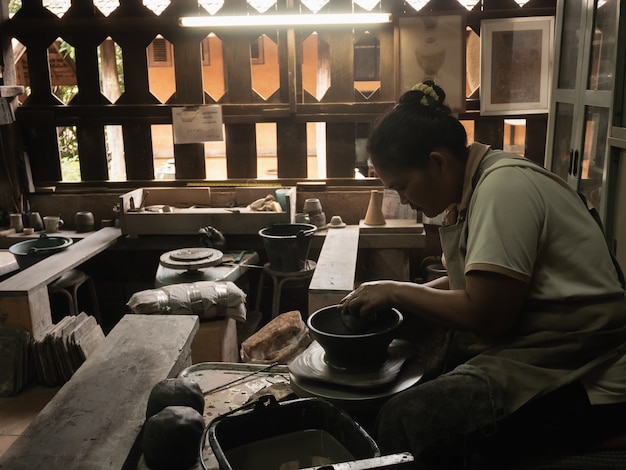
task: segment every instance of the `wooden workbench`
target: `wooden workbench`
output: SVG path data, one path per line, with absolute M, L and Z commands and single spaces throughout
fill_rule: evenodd
M 310 283 L 308 293 L 308 308 L 311 313 L 326 306 L 339 303 L 341 299 L 355 288 L 358 256 L 367 257 L 359 260 L 362 264 L 367 264 L 370 272 L 378 279 L 393 279 L 401 281 L 409 281 L 409 249 L 425 247 L 426 237 L 423 225 L 410 220 L 390 219 L 382 226 L 367 226 L 362 222 L 358 225 L 348 225 L 343 228 L 330 229 L 316 232 L 316 237 L 325 237 L 315 271 Z
M 36 336 L 52 323 L 51 312 L 47 286 L 52 281 L 58 278 L 65 272 L 76 267 L 114 244 L 121 235 L 120 228 L 107 227 L 91 233 L 83 239 L 29 267 L 18 272 L 0 283 L 0 324 L 21 326 Z
M 137 441 L 145 418 L 147 400 L 152 387 L 162 379 L 175 376 L 191 365 L 190 354 L 192 340 L 198 328 L 198 316 L 125 315 L 97 349 L 60 390 L 24 432 L 0 458 L 0 470 L 42 469 L 89 470 L 135 468 L 140 456 L 140 445 Z

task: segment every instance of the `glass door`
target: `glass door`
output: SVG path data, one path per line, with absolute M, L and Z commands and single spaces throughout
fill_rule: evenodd
M 580 167 L 574 167 L 572 177 L 578 181 L 578 187 L 585 195 L 589 203 L 598 209 L 602 215 L 606 214 L 605 202 L 606 178 L 608 163 L 606 156 L 609 150 L 607 144 L 611 118 L 612 94 L 614 84 L 619 6 L 618 0 L 595 0 L 587 50 L 585 56 L 588 57 L 585 78 L 586 85 L 583 100 L 585 106 L 582 133 L 583 137 L 582 144 Z
M 614 84 L 619 0 L 560 0 L 557 7 L 557 53 L 549 127 L 546 160 L 547 167 L 566 180 L 571 187 L 584 193 L 590 203 L 600 211 L 602 216 L 605 212 L 605 187 L 607 168 L 607 141 L 611 117 L 612 93 Z
M 556 56 L 554 69 L 551 110 L 548 119 L 548 139 L 546 147 L 546 167 L 567 180 L 572 171 L 576 142 L 580 140 L 580 135 L 575 135 L 577 116 L 579 114 L 580 92 L 583 74 L 581 70 L 582 56 L 584 49 L 584 33 L 587 14 L 587 5 L 590 0 L 558 1 L 557 8 L 556 37 Z

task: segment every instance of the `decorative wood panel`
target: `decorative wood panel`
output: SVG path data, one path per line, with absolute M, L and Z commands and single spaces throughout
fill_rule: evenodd
M 104 128 L 108 125 L 122 125 L 127 179 L 149 183 L 154 177 L 154 155 L 151 126 L 155 124 L 171 124 L 171 107 L 183 105 L 199 105 L 212 102 L 203 90 L 201 43 L 210 31 L 192 31 L 178 27 L 178 17 L 201 11 L 196 0 L 175 0 L 158 16 L 146 7 L 141 0 L 125 0 L 107 17 L 93 7 L 92 0 L 74 0 L 70 9 L 61 19 L 44 8 L 40 0 L 23 0 L 23 8 L 12 18 L 3 22 L 0 34 L 5 44 L 8 37 L 14 36 L 26 47 L 31 87 L 29 98 L 17 111 L 36 183 L 60 182 L 61 176 L 56 128 L 76 125 L 82 176 L 85 181 L 106 181 L 108 177 Z M 396 102 L 397 40 L 393 24 L 367 28 L 378 39 L 380 50 L 380 88 L 367 98 L 354 90 L 354 37 L 364 31 L 351 28 L 316 28 L 319 36 L 329 48 L 328 60 L 330 85 L 325 95 L 318 100 L 303 90 L 302 69 L 302 42 L 312 31 L 289 28 L 269 28 L 245 32 L 216 32 L 222 41 L 226 81 L 225 95 L 220 98 L 226 131 L 226 157 L 229 178 L 256 178 L 257 156 L 255 122 L 276 122 L 278 170 L 279 178 L 305 178 L 307 165 L 306 122 L 327 122 L 327 176 L 350 178 L 354 175 L 356 124 L 369 122 Z M 68 40 L 76 49 L 76 66 L 79 94 L 70 104 L 62 104 L 51 92 L 48 46 L 58 38 Z M 250 43 L 264 33 L 278 44 L 280 89 L 266 100 L 252 90 L 250 54 Z M 159 34 L 172 43 L 176 92 L 168 102 L 162 103 L 151 94 L 148 79 L 147 45 Z M 109 36 L 122 48 L 125 91 L 115 103 L 108 103 L 100 91 L 97 46 Z M 468 24 L 480 24 L 480 18 L 543 15 L 554 13 L 556 0 L 531 0 L 524 9 L 511 0 L 489 0 L 481 9 L 468 12 Z M 202 180 L 206 174 L 204 144 L 175 145 L 176 178 Z M 462 117 L 476 120 L 476 138 L 496 146 L 503 144 L 503 118 L 480 119 L 477 112 L 468 112 Z M 526 153 L 533 159 L 540 158 L 545 137 L 545 122 L 540 119 L 528 119 Z M 217 15 L 238 14 L 259 14 L 243 0 L 227 0 Z M 402 0 L 383 0 L 380 11 L 391 11 L 394 15 L 415 14 Z M 456 0 L 431 1 L 426 8 L 435 11 L 464 11 Z M 331 0 L 319 13 L 352 11 L 352 0 Z M 283 13 L 297 3 L 283 0 L 267 13 Z

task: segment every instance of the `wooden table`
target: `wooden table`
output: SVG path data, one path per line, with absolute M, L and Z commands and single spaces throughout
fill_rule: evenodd
M 91 233 L 83 239 L 61 251 L 56 253 L 0 282 L 0 324 L 13 325 L 20 325 L 36 336 L 52 323 L 51 312 L 47 285 L 65 272 L 76 267 L 114 244 L 121 235 L 120 228 L 107 227 Z
M 88 470 L 137 468 L 141 450 L 138 440 L 144 421 L 148 396 L 154 385 L 162 379 L 175 376 L 191 365 L 190 350 L 192 340 L 198 328 L 198 316 L 125 315 L 97 349 L 61 389 L 15 442 L 0 458 L 0 470 L 60 469 L 67 470 Z
M 16 260 L 14 255 L 7 250 L 0 250 L 0 276 L 2 276 L 18 270 L 19 268 Z

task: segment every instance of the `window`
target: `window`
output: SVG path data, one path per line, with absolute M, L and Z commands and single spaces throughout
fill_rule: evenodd
M 162 37 L 156 37 L 148 47 L 148 64 L 152 67 L 168 67 L 172 66 L 172 44 Z

